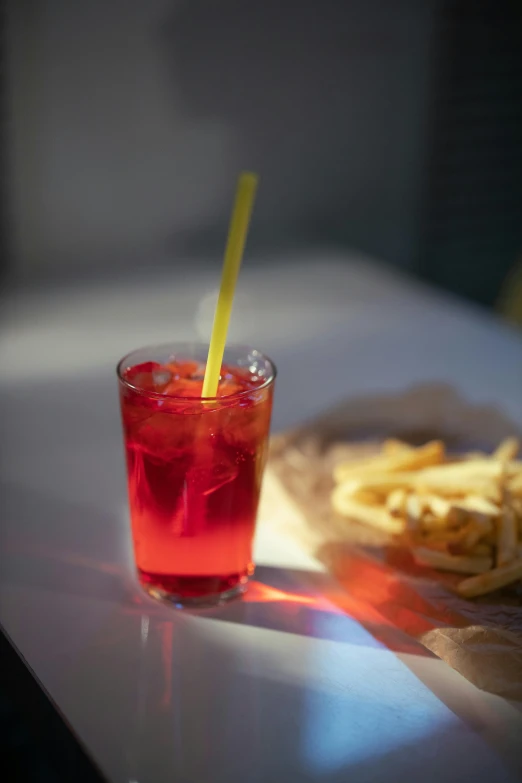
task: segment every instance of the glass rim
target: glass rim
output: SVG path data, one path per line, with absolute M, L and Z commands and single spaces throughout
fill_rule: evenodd
M 254 351 L 259 354 L 262 359 L 270 365 L 271 372 L 261 385 L 254 388 L 242 390 L 229 395 L 209 397 L 189 397 L 161 392 L 151 391 L 135 385 L 124 378 L 122 372 L 125 364 L 132 355 L 144 351 L 160 351 L 178 347 L 184 347 L 192 349 L 200 348 L 208 352 L 208 344 L 195 341 L 181 341 L 175 342 L 147 345 L 134 349 L 123 356 L 116 365 L 116 372 L 119 382 L 127 388 L 141 395 L 152 399 L 163 400 L 169 400 L 194 403 L 203 401 L 217 403 L 230 402 L 263 390 L 273 384 L 277 375 L 277 368 L 273 360 L 264 353 L 249 345 L 231 343 L 225 347 L 225 351 L 230 350 L 245 352 Z

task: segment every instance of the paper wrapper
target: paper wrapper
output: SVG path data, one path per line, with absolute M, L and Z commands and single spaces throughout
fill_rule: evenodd
M 418 641 L 481 689 L 513 699 L 522 699 L 522 583 L 474 600 L 464 600 L 451 591 L 451 586 L 464 577 L 442 573 L 415 565 L 409 552 L 385 534 L 340 517 L 331 509 L 332 468 L 340 460 L 364 456 L 375 451 L 385 437 L 397 437 L 417 445 L 433 438 L 443 438 L 449 450 L 493 450 L 503 437 L 520 433 L 519 428 L 494 409 L 469 405 L 447 386 L 423 386 L 396 397 L 385 396 L 351 400 L 298 430 L 273 438 L 269 472 L 299 510 L 303 524 L 294 527 L 294 532 L 309 551 L 323 563 L 354 599 L 378 612 L 385 626 L 393 626 Z

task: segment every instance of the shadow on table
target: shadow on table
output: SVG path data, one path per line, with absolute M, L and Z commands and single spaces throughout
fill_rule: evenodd
M 282 632 L 370 647 L 384 646 L 396 652 L 435 657 L 417 642 L 395 628 L 369 606 L 352 599 L 327 575 L 317 572 L 261 566 L 257 567 L 254 579 L 250 582 L 249 589 L 243 599 L 220 607 L 200 611 L 194 614 L 220 620 Z
M 3 584 L 56 592 L 66 595 L 118 603 L 132 610 L 152 612 L 156 604 L 141 591 L 134 575 L 127 521 L 86 506 L 66 502 L 49 494 L 16 484 L 3 482 L 0 487 L 3 504 L 3 524 L 0 530 L 1 572 Z M 244 599 L 226 605 L 193 613 L 198 616 L 317 638 L 375 647 L 381 644 L 397 652 L 407 652 L 418 655 L 431 655 L 423 647 L 395 628 L 362 602 L 353 599 L 324 574 L 260 565 Z

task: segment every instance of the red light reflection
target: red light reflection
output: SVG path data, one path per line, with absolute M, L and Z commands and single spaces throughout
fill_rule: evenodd
M 433 587 L 430 594 L 421 595 L 415 582 L 407 577 L 417 577 L 420 569 L 412 562 L 402 562 L 399 571 L 395 562 L 393 566 L 365 556 L 351 549 L 331 545 L 321 553 L 331 572 L 353 601 L 358 605 L 368 606 L 375 610 L 388 625 L 414 638 L 418 638 L 437 627 L 443 626 L 462 627 L 467 624 L 465 618 L 447 607 L 447 594 L 444 587 Z
M 395 651 L 419 655 L 429 654 L 416 640 L 403 633 L 404 628 L 394 622 L 393 612 L 381 611 L 386 604 L 385 597 L 389 597 L 388 588 L 385 584 L 379 583 L 378 575 L 370 564 L 366 571 L 362 568 L 358 571 L 357 580 L 358 590 L 348 592 L 330 579 L 322 578 L 317 595 L 311 595 L 279 589 L 255 580 L 250 582 L 249 589 L 243 599 L 247 603 L 279 604 L 279 612 L 286 611 L 293 615 L 305 607 L 313 611 L 349 617 L 365 628 L 378 642 Z

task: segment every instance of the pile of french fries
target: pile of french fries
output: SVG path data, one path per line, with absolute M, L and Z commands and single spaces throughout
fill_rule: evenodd
M 333 507 L 341 515 L 389 533 L 402 536 L 418 564 L 442 570 L 470 575 L 459 582 L 456 589 L 461 596 L 468 598 L 486 594 L 522 579 L 522 461 L 517 459 L 520 443 L 513 437 L 503 441 L 492 455 L 474 453 L 457 457 L 447 455 L 443 441 L 436 440 L 416 448 L 397 440 L 386 440 L 379 455 L 355 462 L 341 462 L 334 470 L 335 487 L 332 494 Z

